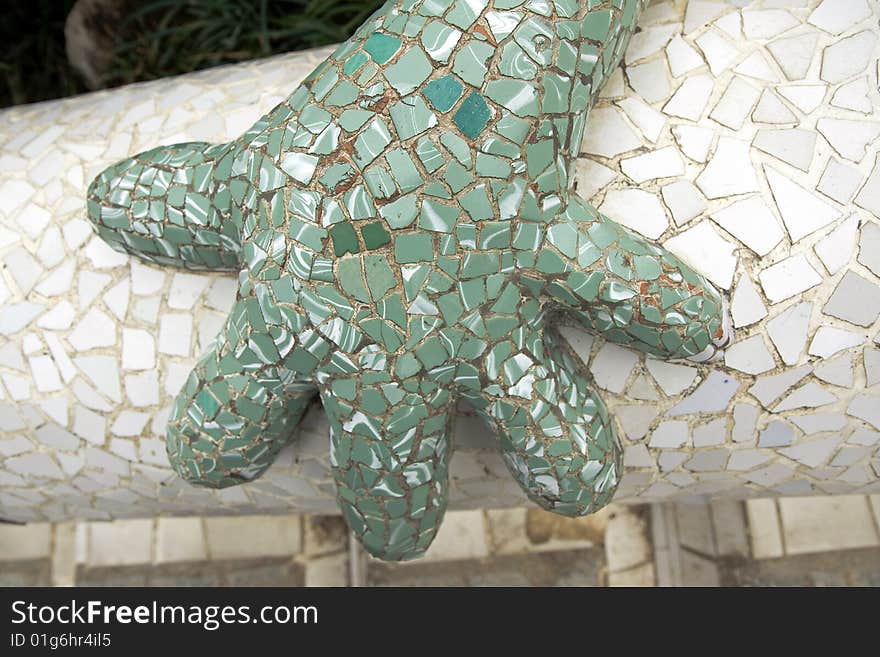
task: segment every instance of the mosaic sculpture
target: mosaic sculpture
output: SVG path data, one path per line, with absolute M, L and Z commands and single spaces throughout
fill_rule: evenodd
M 448 424 L 458 401 L 472 406 L 496 434 L 510 471 L 537 505 L 568 516 L 590 514 L 610 501 L 621 474 L 621 451 L 606 408 L 548 320 L 568 317 L 613 342 L 666 358 L 710 359 L 729 339 L 721 297 L 708 282 L 669 253 L 609 220 L 571 191 L 571 171 L 593 101 L 620 59 L 646 0 L 390 0 L 283 102 L 229 144 L 186 143 L 147 151 L 105 170 L 90 186 L 87 210 L 97 232 L 113 247 L 152 262 L 191 269 L 240 271 L 238 299 L 213 348 L 203 355 L 174 404 L 167 435 L 169 459 L 180 476 L 196 485 L 226 487 L 254 480 L 270 465 L 317 394 L 331 423 L 331 460 L 341 508 L 354 534 L 372 555 L 386 560 L 411 559 L 426 551 L 445 511 L 449 456 Z

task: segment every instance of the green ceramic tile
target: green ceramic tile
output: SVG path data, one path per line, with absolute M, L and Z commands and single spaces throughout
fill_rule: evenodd
M 422 93 L 427 99 L 433 107 L 442 112 L 447 112 L 452 108 L 463 94 L 464 86 L 451 74 L 431 81 L 423 88 Z

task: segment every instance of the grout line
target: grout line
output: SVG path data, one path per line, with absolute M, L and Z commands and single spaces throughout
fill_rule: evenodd
M 872 499 L 872 494 L 864 494 L 868 505 L 868 509 L 874 525 L 875 533 L 880 541 L 880 501 L 878 501 L 876 511 L 874 503 Z M 877 498 L 880 498 L 879 494 Z
M 210 562 L 214 561 L 212 553 L 212 546 L 210 540 L 209 542 L 205 515 L 199 517 L 200 528 L 205 548 L 205 561 Z
M 667 543 L 670 555 L 671 577 L 670 587 L 682 587 L 681 559 L 681 547 L 679 539 L 677 520 L 673 503 L 667 503 L 663 505 L 664 507 L 664 513 L 666 518 L 667 536 Z
M 712 554 L 709 556 L 713 563 L 721 556 L 716 526 L 715 512 L 710 501 L 706 503 L 708 517 L 710 538 L 711 538 L 711 546 Z
M 782 556 L 788 556 L 788 552 L 786 542 L 786 537 L 784 528 L 783 517 L 781 512 L 781 508 L 779 504 L 779 498 L 773 497 L 773 502 L 776 514 L 776 520 L 780 538 L 780 542 L 782 550 Z
M 76 585 L 77 557 L 77 550 L 76 523 L 72 522 L 53 524 L 51 539 L 50 584 L 55 587 L 71 587 Z
M 367 564 L 359 544 L 353 534 L 349 533 L 349 544 L 348 548 L 349 562 L 349 586 L 354 587 L 366 587 L 366 572 Z
M 152 566 L 156 564 L 158 555 L 158 533 L 159 529 L 158 524 L 158 518 L 153 518 L 151 523 L 150 546 L 150 551 L 149 562 Z

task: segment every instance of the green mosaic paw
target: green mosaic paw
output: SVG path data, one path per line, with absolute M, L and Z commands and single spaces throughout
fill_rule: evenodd
M 175 402 L 168 429 L 168 453 L 176 472 L 194 484 L 222 487 L 253 480 L 269 466 L 314 397 L 319 394 L 330 421 L 331 461 L 342 512 L 369 553 L 384 559 L 409 559 L 422 554 L 435 535 L 447 503 L 450 416 L 457 401 L 467 401 L 498 434 L 506 464 L 533 501 L 565 516 L 591 513 L 611 500 L 621 474 L 621 449 L 603 403 L 545 320 L 555 314 L 566 314 L 607 339 L 662 357 L 705 359 L 726 337 L 721 297 L 707 282 L 669 253 L 607 219 L 570 191 L 571 170 L 592 105 L 604 80 L 618 64 L 645 0 L 391 0 L 284 101 L 235 142 L 223 145 L 185 144 L 152 150 L 105 170 L 89 189 L 88 213 L 98 233 L 114 247 L 157 263 L 196 269 L 240 269 L 238 301 L 214 347 L 203 356 Z

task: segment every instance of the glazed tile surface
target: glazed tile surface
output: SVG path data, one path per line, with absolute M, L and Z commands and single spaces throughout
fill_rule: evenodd
M 357 485 L 401 458 L 370 439 L 379 424 L 402 437 L 418 424 L 425 451 L 401 477 L 369 482 L 386 503 L 399 499 L 396 481 L 418 489 L 448 473 L 453 506 L 507 506 L 523 501 L 492 436 L 471 412 L 444 395 L 450 380 L 479 406 L 486 397 L 508 402 L 483 407 L 501 427 L 517 409 L 536 413 L 523 425 L 547 438 L 547 463 L 533 466 L 510 440 L 506 458 L 540 502 L 569 504 L 578 512 L 605 501 L 603 485 L 578 500 L 559 464 L 581 424 L 607 428 L 603 440 L 591 435 L 600 480 L 615 467 L 613 428 L 617 424 L 625 470 L 615 499 L 877 490 L 879 264 L 877 140 L 877 9 L 874 3 L 849 2 L 846 17 L 815 1 L 785 10 L 701 2 L 649 5 L 624 57 L 626 76 L 612 67 L 581 142 L 577 126 L 567 129 L 574 172 L 548 159 L 542 141 L 556 130 L 523 91 L 542 69 L 541 12 L 567 3 L 497 2 L 476 31 L 460 24 L 470 15 L 422 16 L 410 27 L 366 31 L 311 80 L 309 93 L 272 114 L 232 150 L 157 150 L 125 165 L 117 183 L 95 191 L 109 203 L 131 207 L 143 230 L 104 233 L 137 249 L 152 248 L 157 261 L 237 269 L 239 248 L 248 266 L 237 303 L 234 277 L 162 269 L 114 252 L 92 234 L 81 202 L 90 179 L 113 162 L 164 143 L 234 139 L 288 94 L 331 51 L 311 52 L 10 111 L 0 114 L 0 243 L 4 265 L 0 329 L 1 515 L 13 519 L 105 518 L 194 511 L 229 512 L 333 509 L 334 488 L 321 409 L 308 411 L 298 439 L 254 483 L 215 491 L 190 487 L 172 474 L 162 441 L 173 398 L 231 311 L 227 332 L 247 367 L 263 368 L 284 350 L 293 371 L 320 371 L 287 406 L 240 380 L 254 416 L 221 417 L 223 391 L 187 389 L 225 437 L 269 409 L 279 436 L 318 388 L 330 410 L 337 483 Z M 626 302 L 646 292 L 625 286 L 675 262 L 598 218 L 590 204 L 637 234 L 656 240 L 730 294 L 737 345 L 713 366 L 656 361 L 614 343 L 659 344 L 632 331 Z M 241 448 L 208 476 L 198 453 L 178 461 L 189 477 L 247 478 L 264 469 L 281 444 L 276 440 L 251 453 Z M 611 341 L 566 325 L 542 342 L 520 325 L 538 326 L 545 311 L 533 297 L 584 308 L 623 310 L 579 316 Z M 249 218 L 238 232 L 218 225 L 217 179 L 225 158 L 257 188 L 227 192 Z M 484 345 L 483 373 L 443 372 L 451 352 Z M 576 295 L 590 292 L 588 244 L 594 244 L 603 273 L 617 278 L 586 305 Z M 428 522 L 409 535 L 411 523 L 400 523 L 402 553 L 431 539 Z M 542 289 L 525 295 L 504 292 L 511 267 Z M 502 78 L 477 77 L 495 43 L 501 45 Z M 443 489 L 427 486 L 423 503 L 408 496 L 403 516 L 439 500 Z M 166 216 L 137 197 L 151 175 L 146 198 L 167 195 Z M 507 207 L 534 213 L 533 221 L 505 225 Z M 601 403 L 578 372 L 589 372 L 614 421 L 608 425 Z M 588 202 L 561 204 L 571 182 Z M 466 323 L 483 306 L 497 325 Z M 350 445 L 340 438 L 345 424 L 363 431 Z M 270 326 L 243 342 L 258 315 Z M 583 21 L 586 38 L 605 24 L 593 18 Z M 123 217 L 108 210 L 103 226 L 117 228 Z M 270 327 L 297 326 L 298 342 Z M 171 165 L 186 166 L 168 179 L 157 173 Z M 621 238 L 635 257 L 615 257 Z M 531 199 L 559 198 L 559 206 L 526 203 Z M 363 106 L 355 95 L 362 87 L 372 94 Z M 534 130 L 522 158 L 523 129 Z M 271 309 L 297 309 L 272 320 Z

